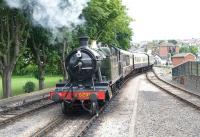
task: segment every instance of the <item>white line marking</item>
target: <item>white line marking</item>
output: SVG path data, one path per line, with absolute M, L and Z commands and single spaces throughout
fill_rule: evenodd
M 134 129 L 135 131 L 135 126 L 136 122 L 135 124 L 136 121 L 137 109 L 138 95 L 139 87 L 141 80 L 142 79 L 139 79 L 135 93 L 134 105 L 133 110 L 133 115 L 132 113 L 131 121 L 129 126 L 129 130 L 128 137 L 134 137 L 135 136 Z

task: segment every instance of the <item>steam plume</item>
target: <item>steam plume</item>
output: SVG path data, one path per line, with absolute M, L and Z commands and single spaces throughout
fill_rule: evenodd
M 45 28 L 49 28 L 55 30 L 56 28 L 60 28 L 65 27 L 70 28 L 80 24 L 84 23 L 84 19 L 80 19 L 80 16 L 84 7 L 87 5 L 88 0 L 5 0 L 8 6 L 10 6 L 12 8 L 23 9 L 27 9 L 27 8 L 31 11 L 32 21 L 34 25 L 38 25 L 38 24 L 44 27 Z

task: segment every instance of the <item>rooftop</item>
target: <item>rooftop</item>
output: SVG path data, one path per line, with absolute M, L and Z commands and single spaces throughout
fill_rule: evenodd
M 191 53 L 180 53 L 178 54 L 177 54 L 171 57 L 174 57 L 172 58 L 177 57 L 184 57 L 190 54 L 194 56 L 196 56 Z
M 163 42 L 161 43 L 157 46 L 162 47 L 177 47 L 177 45 L 172 44 L 174 43 Z

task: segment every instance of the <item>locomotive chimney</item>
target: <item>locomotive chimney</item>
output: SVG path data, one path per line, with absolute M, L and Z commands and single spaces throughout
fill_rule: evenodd
M 89 37 L 85 36 L 79 38 L 80 46 L 83 47 L 87 47 L 88 45 Z

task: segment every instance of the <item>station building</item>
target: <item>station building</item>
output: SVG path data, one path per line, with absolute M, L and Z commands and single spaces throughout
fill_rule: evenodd
M 183 63 L 190 61 L 196 61 L 196 56 L 194 54 L 190 53 L 179 53 L 181 54 L 177 54 L 173 56 L 172 57 L 172 62 L 173 66 L 177 66 Z

